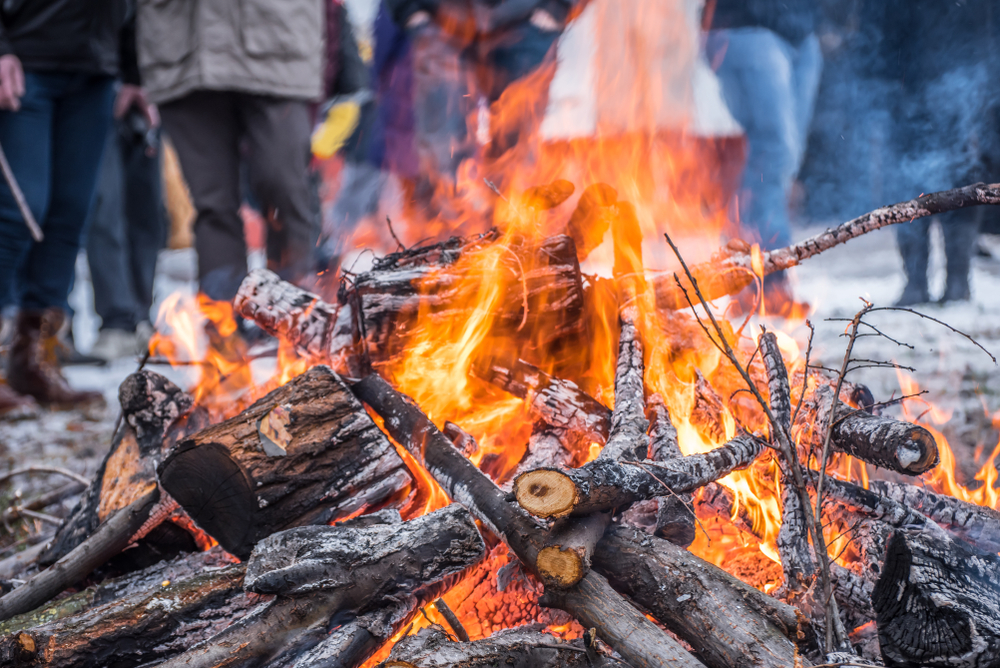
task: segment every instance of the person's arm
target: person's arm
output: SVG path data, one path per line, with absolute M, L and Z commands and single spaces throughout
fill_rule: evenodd
M 6 27 L 0 21 L 0 109 L 15 111 L 20 109 L 20 98 L 24 95 L 25 89 L 23 69 L 19 59 L 15 54 L 7 33 Z
M 157 107 L 148 100 L 144 91 L 141 87 L 140 71 L 138 66 L 135 19 L 134 15 L 129 17 L 119 32 L 119 76 L 122 83 L 115 100 L 113 113 L 116 119 L 122 118 L 134 106 L 142 113 L 150 128 L 157 128 L 160 123 Z

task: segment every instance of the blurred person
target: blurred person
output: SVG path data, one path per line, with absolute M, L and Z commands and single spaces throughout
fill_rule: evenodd
M 1000 60 L 1000 11 L 991 0 L 968 0 L 958 3 L 939 3 L 928 0 L 869 0 L 862 5 L 862 21 L 870 28 L 877 58 L 872 74 L 883 84 L 881 100 L 888 106 L 893 121 L 889 135 L 885 180 L 889 182 L 889 201 L 902 201 L 926 193 L 983 181 L 994 182 L 1000 174 L 1000 88 L 995 77 Z M 907 281 L 896 305 L 909 306 L 932 301 L 928 283 L 931 226 L 936 219 L 941 226 L 946 262 L 946 282 L 939 303 L 970 300 L 971 261 L 985 207 L 972 207 L 896 226 L 896 239 Z
M 157 256 L 165 244 L 167 231 L 163 199 L 158 135 L 134 104 L 128 110 L 116 109 L 116 123 L 109 134 L 98 180 L 97 194 L 86 231 L 86 248 L 94 295 L 95 312 L 102 318 L 98 337 L 89 355 L 106 362 L 143 353 L 154 330 L 150 321 Z
M 323 94 L 325 0 L 191 0 L 187 2 L 140 2 L 137 19 L 139 60 L 145 86 L 152 100 L 159 104 L 164 126 L 174 145 L 197 212 L 194 229 L 201 291 L 214 300 L 232 300 L 247 270 L 247 248 L 239 210 L 241 202 L 240 159 L 247 163 L 253 197 L 260 203 L 268 223 L 266 249 L 268 267 L 287 280 L 300 281 L 311 273 L 318 221 L 309 169 L 312 104 Z
M 788 209 L 789 195 L 803 158 L 822 67 L 822 55 L 815 31 L 819 17 L 816 0 L 716 0 L 706 4 L 705 19 L 710 28 L 706 38 L 706 54 L 718 77 L 727 106 L 744 130 L 747 142 L 747 159 L 738 200 L 740 226 L 767 250 L 782 247 L 792 243 Z M 786 274 L 782 272 L 765 276 L 763 300 L 766 311 L 773 314 L 786 314 L 792 309 L 792 294 Z M 739 302 L 744 311 L 752 307 L 756 296 L 755 288 L 739 295 Z
M 0 185 L 0 299 L 13 299 L 19 310 L 7 362 L 7 386 L 0 386 L 0 412 L 18 411 L 31 403 L 23 394 L 42 404 L 60 407 L 78 407 L 103 401 L 100 393 L 73 390 L 60 372 L 51 349 L 62 320 L 85 220 L 92 202 L 98 170 L 115 103 L 115 77 L 121 73 L 126 83 L 116 93 L 124 106 L 138 105 L 151 124 L 156 123 L 155 109 L 148 104 L 135 76 L 134 58 L 120 34 L 132 28 L 129 5 L 126 0 L 14 0 L 0 5 L 0 142 L 29 207 L 44 233 L 44 241 L 34 242 L 7 183 Z

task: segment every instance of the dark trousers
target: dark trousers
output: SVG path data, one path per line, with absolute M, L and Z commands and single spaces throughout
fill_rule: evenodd
M 166 241 L 166 220 L 162 196 L 160 155 L 146 155 L 145 144 L 124 136 L 117 125 L 109 134 L 100 173 L 95 200 L 86 232 L 86 248 L 94 292 L 95 310 L 102 320 L 102 329 L 117 329 L 133 332 L 139 322 L 150 319 L 157 256 Z
M 937 219 L 941 225 L 946 261 L 946 284 L 967 284 L 970 271 L 972 257 L 985 207 L 971 207 L 937 215 Z M 928 283 L 928 270 L 930 247 L 930 226 L 935 218 L 923 218 L 896 226 L 897 243 L 902 259 L 908 282 L 914 288 L 926 292 Z
M 114 88 L 112 78 L 79 74 L 26 72 L 25 78 L 26 91 L 18 112 L 0 111 L 0 142 L 30 208 L 44 233 L 44 240 L 39 243 L 33 241 L 7 183 L 0 181 L 0 303 L 15 303 L 26 309 L 41 309 L 65 305 L 74 272 L 81 236 L 94 193 L 102 153 L 111 123 Z
M 231 301 L 247 271 L 246 250 L 242 221 L 238 212 L 242 199 L 240 188 L 240 162 L 245 161 L 254 198 L 261 204 L 267 221 L 267 266 L 287 280 L 297 281 L 309 273 L 318 224 L 309 183 L 310 137 L 310 116 L 307 102 L 226 91 L 198 91 L 160 107 L 165 129 L 173 141 L 197 214 L 194 230 L 201 290 L 212 299 Z

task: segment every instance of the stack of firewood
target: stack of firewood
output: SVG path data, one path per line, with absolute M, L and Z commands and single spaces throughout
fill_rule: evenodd
M 396 639 L 383 666 L 787 666 L 878 661 L 900 666 L 1000 666 L 1000 514 L 912 485 L 876 481 L 867 489 L 813 469 L 804 435 L 871 464 L 911 477 L 938 465 L 935 440 L 924 428 L 871 412 L 870 392 L 825 372 L 809 370 L 810 391 L 793 411 L 788 373 L 772 333 L 759 337 L 764 378 L 747 376 L 764 405 L 769 427 L 758 434 L 742 431 L 709 453 L 683 456 L 665 401 L 647 389 L 644 348 L 650 320 L 639 304 L 645 293 L 661 312 L 686 307 L 694 291 L 712 298 L 744 288 L 751 250 L 732 243 L 712 266 L 696 266 L 685 278 L 659 277 L 646 286 L 634 216 L 606 185 L 586 190 L 563 235 L 509 244 L 511 288 L 500 301 L 490 336 L 513 344 L 476 359 L 473 375 L 522 400 L 535 422 L 524 456 L 498 483 L 468 458 L 479 446 L 458 424 L 439 426 L 381 375 L 425 318 L 451 319 L 470 303 L 462 258 L 499 240 L 497 232 L 392 254 L 345 286 L 331 304 L 260 269 L 247 276 L 234 307 L 312 362 L 309 370 L 227 420 L 212 425 L 187 394 L 153 371 L 139 371 L 121 385 L 124 421 L 96 477 L 35 564 L 16 575 L 24 582 L 0 599 L 0 661 L 9 666 L 276 666 L 357 668 Z M 718 480 L 765 457 L 774 457 L 781 471 L 782 525 L 778 540 L 784 583 L 770 596 L 689 552 L 700 518 L 714 513 L 753 539 L 753 522 L 733 512 L 733 496 Z M 570 380 L 543 371 L 531 361 L 587 341 L 586 313 L 594 290 L 612 293 L 619 330 L 613 410 Z M 762 260 L 766 272 L 783 269 L 859 233 L 955 205 L 997 201 L 997 188 L 977 186 L 885 209 Z M 615 279 L 600 284 L 580 275 L 579 257 L 592 247 L 602 220 L 615 239 Z M 850 569 L 827 561 L 822 525 L 850 523 L 857 560 Z M 715 409 L 722 401 L 701 376 L 693 424 L 724 434 Z M 454 503 L 424 515 L 411 512 L 428 475 Z M 413 621 L 431 604 L 449 623 L 406 634 Z M 457 615 L 438 598 L 455 587 L 469 593 Z M 568 642 L 545 630 L 576 621 L 584 636 Z M 481 598 L 488 608 L 476 627 L 476 641 L 466 631 Z M 535 193 L 539 208 L 558 205 L 557 189 Z M 595 443 L 603 447 L 591 462 L 580 455 Z

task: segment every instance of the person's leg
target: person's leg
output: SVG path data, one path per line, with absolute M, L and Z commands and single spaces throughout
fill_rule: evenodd
M 79 392 L 71 388 L 46 351 L 46 342 L 56 335 L 64 317 L 62 309 L 66 302 L 85 221 L 92 205 L 100 163 L 111 124 L 114 87 L 111 77 L 96 77 L 76 74 L 62 76 L 62 86 L 54 96 L 51 130 L 51 184 L 48 209 L 42 226 L 45 233 L 45 241 L 32 245 L 23 274 L 23 289 L 16 331 L 9 358 L 8 381 L 14 390 L 32 396 L 41 403 L 69 407 L 104 401 L 100 392 Z
M 91 211 L 86 236 L 86 247 L 93 287 L 95 311 L 101 318 L 101 329 L 131 332 L 135 329 L 135 297 L 128 269 L 130 263 L 124 204 L 124 185 L 126 174 L 123 168 L 123 157 L 119 134 L 116 128 L 111 128 L 102 161 L 94 205 Z
M 169 135 L 177 153 L 197 214 L 195 225 L 195 246 L 198 256 L 200 290 L 215 300 L 232 300 L 247 270 L 245 243 L 242 220 L 238 213 L 240 204 L 238 139 L 239 133 L 233 92 L 198 91 L 162 106 L 160 110 L 165 130 Z
M 161 150 L 152 156 L 147 155 L 144 143 L 135 143 L 122 139 L 122 155 L 126 166 L 125 187 L 125 215 L 130 261 L 130 279 L 135 298 L 133 315 L 137 323 L 151 320 L 151 309 L 153 301 L 153 290 L 158 254 L 166 245 L 167 225 L 162 189 Z
M 741 226 L 767 249 L 777 248 L 789 244 L 791 240 L 787 209 L 787 195 L 794 174 L 797 127 L 792 67 L 788 45 L 771 31 L 757 27 L 711 32 L 710 43 L 722 57 L 717 71 L 726 103 L 746 134 L 748 153 L 740 196 Z
M 896 233 L 897 245 L 903 262 L 903 266 L 907 281 L 902 294 L 896 302 L 896 306 L 909 306 L 930 301 L 928 285 L 929 238 L 930 219 L 924 218 L 896 226 Z
M 969 300 L 971 296 L 970 282 L 971 260 L 984 212 L 986 207 L 973 207 L 943 214 L 939 218 L 943 234 L 947 268 L 947 274 L 945 290 L 941 298 L 941 302 Z
M 310 125 L 308 105 L 303 101 L 241 94 L 238 106 L 248 147 L 247 158 L 252 191 L 259 201 L 268 220 L 267 247 L 268 267 L 287 280 L 299 281 L 313 270 L 313 250 L 318 233 L 318 217 L 313 205 L 309 168 L 310 154 Z

